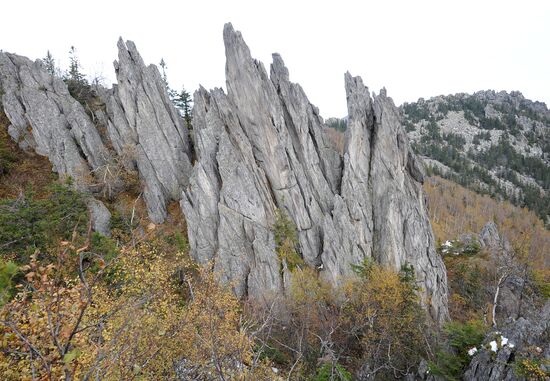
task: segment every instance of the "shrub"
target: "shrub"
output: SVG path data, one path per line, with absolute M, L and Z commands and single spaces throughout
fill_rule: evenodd
M 7 173 L 12 167 L 14 163 L 16 160 L 16 158 L 12 151 L 9 149 L 8 145 L 4 142 L 2 138 L 0 138 L 0 175 Z
M 543 365 L 543 361 L 525 358 L 520 358 L 515 360 L 514 366 L 514 370 L 517 376 L 525 378 L 529 380 L 542 381 L 547 380 L 550 376 L 550 372 L 542 370 L 541 366 Z M 550 361 L 546 361 L 546 366 L 550 365 Z
M 7 303 L 13 296 L 15 292 L 15 288 L 14 279 L 17 275 L 19 271 L 18 266 L 14 262 L 8 261 L 4 261 L 0 259 L 0 307 Z
M 363 355 L 363 361 L 369 364 L 372 369 L 378 370 L 370 375 L 376 378 L 393 377 L 398 373 L 403 376 L 425 356 L 425 331 L 426 327 L 425 314 L 419 303 L 418 289 L 413 268 L 409 265 L 405 265 L 399 273 L 367 260 L 361 265 L 354 268 L 360 276 L 358 280 L 352 281 L 345 286 L 345 298 L 347 302 L 344 307 L 344 318 L 347 329 L 360 338 Z
M 177 232 L 174 234 L 174 238 L 176 242 L 177 247 L 179 251 L 185 253 L 189 252 L 189 244 L 187 239 L 181 232 Z
M 66 239 L 70 238 L 76 226 L 79 233 L 83 233 L 87 226 L 87 209 L 81 194 L 70 188 L 70 183 L 66 184 L 53 183 L 48 189 L 49 195 L 43 199 L 35 199 L 33 192 L 29 191 L 17 199 L 8 199 L 0 200 L 0 253 L 15 253 L 18 260 L 24 262 L 28 261 L 28 256 L 37 248 L 43 248 L 55 242 L 56 239 Z
M 17 159 L 16 156 L 10 147 L 10 137 L 7 131 L 7 128 L 9 124 L 9 121 L 3 110 L 1 103 L 0 104 L 0 175 L 7 173 L 13 166 Z M 0 102 L 2 95 L 2 90 L 0 87 Z
M 459 380 L 465 368 L 470 361 L 470 356 L 467 351 L 474 347 L 478 347 L 483 341 L 485 334 L 485 328 L 481 322 L 477 321 L 466 322 L 468 323 L 450 322 L 444 327 L 444 331 L 447 337 L 447 343 L 451 349 L 447 350 L 441 349 L 437 352 L 435 362 L 430 363 L 430 371 L 434 374 L 443 377 L 448 380 Z
M 366 280 L 367 280 L 371 277 L 370 276 L 376 265 L 372 258 L 368 257 L 364 258 L 363 262 L 357 265 L 352 265 L 352 268 L 354 272 L 362 278 Z
M 544 298 L 550 298 L 550 269 L 534 269 L 531 273 L 531 277 L 533 280 L 536 289 L 540 295 Z
M 351 373 L 346 370 L 343 366 L 339 364 L 325 363 L 319 368 L 317 373 L 311 381 L 350 381 L 353 379 Z
M 279 209 L 275 210 L 275 223 L 273 227 L 275 237 L 276 251 L 281 262 L 281 271 L 283 267 L 283 261 L 290 271 L 294 270 L 296 267 L 304 265 L 304 261 L 299 254 L 296 249 L 298 242 L 296 227 L 288 215 Z

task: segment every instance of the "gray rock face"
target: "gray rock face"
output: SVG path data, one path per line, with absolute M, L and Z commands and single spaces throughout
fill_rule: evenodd
M 165 219 L 167 202 L 181 199 L 181 206 L 186 216 L 193 256 L 200 262 L 213 261 L 223 280 L 234 284 L 237 294 L 260 298 L 284 291 L 290 279 L 286 266 L 278 257 L 275 248 L 273 226 L 277 209 L 284 211 L 297 226 L 298 250 L 307 265 L 318 268 L 321 277 L 335 285 L 352 272 L 352 265 L 370 257 L 397 270 L 405 263 L 412 263 L 424 291 L 423 300 L 435 319 L 440 321 L 446 317 L 446 278 L 443 263 L 434 250 L 434 240 L 428 220 L 421 186 L 423 169 L 409 147 L 398 110 L 384 90 L 372 98 L 360 77 L 345 76 L 349 115 L 345 147 L 342 157 L 325 138 L 325 126 L 317 108 L 311 104 L 300 86 L 291 82 L 282 58 L 274 53 L 269 75 L 261 63 L 253 59 L 241 35 L 228 24 L 224 30 L 226 57 L 227 95 L 220 88 L 209 92 L 202 88 L 195 93 L 194 120 L 194 151 L 190 145 L 186 127 L 170 100 L 159 72 L 154 65 L 146 66 L 132 42 L 118 41 L 119 58 L 115 65 L 118 84 L 111 90 L 98 90 L 106 105 L 106 112 L 98 111 L 93 115 L 107 130 L 104 144 L 96 128 L 79 103 L 71 97 L 62 81 L 47 74 L 40 64 L 14 55 L 0 54 L 0 79 L 4 94 L 2 98 L 6 112 L 12 123 L 10 133 L 21 145 L 48 156 L 58 172 L 72 176 L 81 185 L 100 167 L 117 161 L 138 171 L 144 187 L 143 193 L 151 220 L 157 223 Z M 95 201 L 91 208 L 97 230 L 108 233 L 107 212 Z
M 80 103 L 71 96 L 63 80 L 48 73 L 39 60 L 35 62 L 13 54 L 0 53 L 0 86 L 2 90 L 2 104 L 11 124 L 9 128 L 10 135 L 24 149 L 33 149 L 39 154 L 47 156 L 53 165 L 53 171 L 72 177 L 80 190 L 98 192 L 103 182 L 94 180 L 94 176 L 99 178 L 108 166 L 123 163 L 131 169 L 137 168 L 144 187 L 143 193 L 151 220 L 156 223 L 162 222 L 166 216 L 166 204 L 172 200 L 179 201 L 182 189 L 187 185 L 191 169 L 191 151 L 187 128 L 169 98 L 164 83 L 157 68 L 153 65 L 146 67 L 133 42 L 118 40 L 119 60 L 115 64 L 118 83 L 112 90 L 98 89 L 99 94 L 106 104 L 106 114 L 101 110 L 94 110 L 94 119 L 108 129 L 102 140 L 97 128 Z M 108 235 L 107 209 L 98 207 L 98 201 L 91 201 L 91 210 L 98 231 Z M 114 179 L 110 187 L 120 188 L 121 179 Z
M 479 235 L 480 241 L 481 246 L 485 248 L 494 255 L 498 255 L 499 253 L 506 252 L 504 253 L 510 252 L 512 248 L 507 238 L 503 236 L 499 233 L 497 225 L 492 221 L 490 221 L 483 227 Z
M 6 114 L 10 120 L 9 135 L 24 149 L 33 149 L 39 154 L 47 156 L 53 165 L 53 169 L 60 174 L 71 176 L 81 189 L 87 189 L 90 183 L 91 173 L 106 163 L 110 156 L 102 141 L 100 136 L 81 104 L 70 95 L 64 82 L 59 78 L 52 76 L 45 70 L 40 61 L 32 62 L 27 58 L 7 53 L 0 53 L 0 86 L 3 92 L 2 103 Z
M 364 87 L 360 78 L 353 78 L 347 73 L 346 80 L 349 119 L 348 130 L 352 137 L 348 138 L 345 156 L 349 154 L 349 160 L 344 166 L 343 184 L 349 179 L 354 177 L 348 189 L 343 185 L 341 195 L 347 203 L 349 211 L 357 211 L 361 210 L 361 214 L 352 215 L 352 221 L 366 217 L 366 228 L 372 227 L 370 236 L 366 235 L 366 243 L 370 242 L 371 254 L 378 262 L 398 269 L 406 263 L 413 264 L 418 279 L 423 285 L 425 296 L 430 299 L 433 316 L 441 316 L 446 314 L 446 283 L 446 274 L 444 264 L 435 250 L 434 239 L 427 214 L 424 196 L 420 181 L 423 176 L 416 158 L 409 146 L 407 137 L 401 125 L 398 111 L 384 89 L 372 101 L 366 102 L 362 99 L 368 95 L 368 89 Z M 357 140 L 352 136 L 358 132 L 371 139 Z M 358 147 L 363 149 L 363 156 L 354 156 Z M 370 207 L 364 208 L 370 201 L 372 221 L 368 213 Z M 364 202 L 356 195 L 363 192 Z
M 192 255 L 201 262 L 212 260 L 225 281 L 232 281 L 238 294 L 259 298 L 271 292 L 281 292 L 286 286 L 283 267 L 275 251 L 272 229 L 276 207 L 287 213 L 297 227 L 300 253 L 307 264 L 319 268 L 321 276 L 335 285 L 352 272 L 352 266 L 369 257 L 397 269 L 407 262 L 413 265 L 424 290 L 424 300 L 435 320 L 443 320 L 447 315 L 446 303 L 447 289 L 444 265 L 434 248 L 434 241 L 426 212 L 421 184 L 423 174 L 401 126 L 399 112 L 384 90 L 373 99 L 359 77 L 345 76 L 349 115 L 344 156 L 340 157 L 324 137 L 324 125 L 316 108 L 310 104 L 301 87 L 289 81 L 288 71 L 279 55 L 274 54 L 269 77 L 261 63 L 253 59 L 240 33 L 227 23 L 224 30 L 226 57 L 227 96 L 220 88 L 209 92 L 201 88 L 195 95 L 194 122 L 196 161 L 188 187 L 184 191 L 181 205 L 187 219 Z
M 63 176 L 68 176 L 72 178 L 77 189 L 84 191 L 98 191 L 101 186 L 94 178 L 111 159 L 111 154 L 105 146 L 96 128 L 80 103 L 71 96 L 65 83 L 59 78 L 51 75 L 45 70 L 40 61 L 33 62 L 26 58 L 12 54 L 0 52 L 0 89 L 2 89 L 2 106 L 11 123 L 8 129 L 10 136 L 25 150 L 33 150 L 40 154 L 48 157 L 53 166 L 53 170 Z M 93 229 L 107 236 L 111 233 L 109 227 L 110 214 L 106 207 L 99 201 L 90 196 L 87 203 L 91 216 Z
M 550 302 L 547 302 L 539 311 L 537 316 L 527 319 L 522 317 L 514 321 L 509 321 L 507 325 L 498 334 L 494 332 L 489 333 L 484 343 L 486 344 L 495 339 L 495 336 L 501 336 L 508 339 L 508 344 L 504 346 L 499 344 L 498 349 L 496 353 L 486 348 L 480 350 L 472 359 L 463 379 L 467 381 L 482 380 L 498 381 L 503 380 L 518 380 L 524 378 L 518 377 L 514 371 L 514 360 L 519 357 L 528 358 L 534 355 L 539 361 L 546 362 L 550 361 L 550 344 L 549 340 L 550 328 Z
M 133 42 L 118 40 L 119 60 L 114 63 L 118 84 L 110 91 L 102 94 L 106 104 L 108 117 L 107 125 L 109 138 L 118 155 L 126 155 L 128 151 L 133 153 L 135 162 L 144 186 L 144 196 L 148 209 L 149 216 L 153 222 L 160 223 L 166 218 L 166 203 L 172 200 L 179 201 L 182 188 L 186 186 L 191 170 L 190 159 L 191 155 L 187 128 L 168 97 L 164 82 L 158 70 L 154 64 L 146 67 Z

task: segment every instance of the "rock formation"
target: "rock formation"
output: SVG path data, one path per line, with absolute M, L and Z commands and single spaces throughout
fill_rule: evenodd
M 442 260 L 436 253 L 421 186 L 422 171 L 410 148 L 400 122 L 399 112 L 384 90 L 373 99 L 359 77 L 345 76 L 349 121 L 343 158 L 331 148 L 324 135 L 324 126 L 317 109 L 311 105 L 300 86 L 289 81 L 288 71 L 279 55 L 274 54 L 269 77 L 262 63 L 253 59 L 240 33 L 229 24 L 224 27 L 226 58 L 227 95 L 220 88 L 209 92 L 202 88 L 195 94 L 194 119 L 196 162 L 188 186 L 183 193 L 181 205 L 188 222 L 188 232 L 193 256 L 201 262 L 212 261 L 224 280 L 232 281 L 238 294 L 259 298 L 270 292 L 279 292 L 286 287 L 287 277 L 281 275 L 282 264 L 275 251 L 273 226 L 276 207 L 288 214 L 297 227 L 300 253 L 307 264 L 320 269 L 320 276 L 334 284 L 353 271 L 351 266 L 369 257 L 398 269 L 405 263 L 413 264 L 424 291 L 424 301 L 435 319 L 442 320 L 446 315 L 446 276 Z
M 108 161 L 110 155 L 102 141 L 100 135 L 81 104 L 70 95 L 66 85 L 61 78 L 50 75 L 39 61 L 33 62 L 27 58 L 7 53 L 0 53 L 0 85 L 2 89 L 2 103 L 6 114 L 10 121 L 9 134 L 23 149 L 32 149 L 40 154 L 48 157 L 53 166 L 53 170 L 60 174 L 72 177 L 81 188 L 89 182 L 90 172 L 96 170 Z
M 119 60 L 114 62 L 118 85 L 113 86 L 112 90 L 102 94 L 107 107 L 108 120 L 107 124 L 109 138 L 117 154 L 121 156 L 131 151 L 144 186 L 144 195 L 150 219 L 157 224 L 165 220 L 166 214 L 166 204 L 171 200 L 179 201 L 182 187 L 186 186 L 191 170 L 190 159 L 191 155 L 187 128 L 169 98 L 164 82 L 155 64 L 146 67 L 133 42 L 118 39 Z
M 151 220 L 157 224 L 166 218 L 166 204 L 172 200 L 179 201 L 182 188 L 186 186 L 191 171 L 189 133 L 182 119 L 168 97 L 166 86 L 157 68 L 153 65 L 146 67 L 132 41 L 125 43 L 120 39 L 118 43 L 119 61 L 115 63 L 118 84 L 109 90 L 98 87 L 96 91 L 105 104 L 106 113 L 100 108 L 86 112 L 83 106 L 71 95 L 62 79 L 48 73 L 40 61 L 33 62 L 26 58 L 6 53 L 0 53 L 0 85 L 3 91 L 2 102 L 5 112 L 11 123 L 9 130 L 10 136 L 24 149 L 31 149 L 49 158 L 55 172 L 72 178 L 81 191 L 99 192 L 102 181 L 93 178 L 100 178 L 107 167 L 123 161 L 125 165 L 136 167 L 143 184 L 143 193 Z M 104 234 L 108 232 L 108 212 L 96 199 L 88 202 L 96 229 Z M 91 116 L 100 124 L 106 125 L 107 132 L 102 137 Z
M 105 164 L 111 161 L 111 154 L 103 142 L 98 131 L 82 105 L 70 95 L 67 86 L 62 79 L 49 74 L 40 61 L 32 62 L 27 58 L 12 54 L 0 52 L 0 74 L 1 104 L 11 123 L 8 129 L 10 135 L 24 151 L 31 149 L 49 158 L 55 172 L 73 179 L 76 187 L 82 191 L 97 190 L 98 183 L 94 180 L 94 174 L 104 168 Z M 94 228 L 104 234 L 109 235 L 108 220 L 111 216 L 103 203 L 90 197 L 87 202 L 91 212 Z
M 345 76 L 349 116 L 344 153 L 340 155 L 325 136 L 325 126 L 317 108 L 311 104 L 300 86 L 291 82 L 282 58 L 274 53 L 269 76 L 262 63 L 253 59 L 240 33 L 227 23 L 224 30 L 226 57 L 227 95 L 220 89 L 196 91 L 193 114 L 194 148 L 190 144 L 187 127 L 169 99 L 164 81 L 154 64 L 146 67 L 133 42 L 118 40 L 119 58 L 114 63 L 118 82 L 112 89 L 95 89 L 106 106 L 87 112 L 69 93 L 63 81 L 49 74 L 39 62 L 0 52 L 0 77 L 5 111 L 11 122 L 10 134 L 23 147 L 48 156 L 57 172 L 73 177 L 81 190 L 98 191 L 87 184 L 100 168 L 119 162 L 138 171 L 143 185 L 143 193 L 151 220 L 157 224 L 165 219 L 167 202 L 179 201 L 186 217 L 192 256 L 200 262 L 212 261 L 224 281 L 231 281 L 237 294 L 259 298 L 284 291 L 290 279 L 286 265 L 276 254 L 273 227 L 278 208 L 287 214 L 296 226 L 298 237 L 298 251 L 307 265 L 317 268 L 322 278 L 335 285 L 352 272 L 352 265 L 369 258 L 397 269 L 407 263 L 413 265 L 423 290 L 423 301 L 435 319 L 440 321 L 446 317 L 446 277 L 443 263 L 436 253 L 422 190 L 423 173 L 403 131 L 400 113 L 384 90 L 372 97 L 360 77 Z M 108 235 L 109 211 L 92 199 L 88 204 L 91 209 L 95 229 Z M 106 128 L 100 135 L 98 125 Z

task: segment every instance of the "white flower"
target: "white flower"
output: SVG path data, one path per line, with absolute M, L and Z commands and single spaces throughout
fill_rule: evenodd
M 501 345 L 503 346 L 507 345 L 509 340 L 508 339 L 508 338 L 501 336 Z
M 468 353 L 469 356 L 472 356 L 478 351 L 476 347 L 472 347 L 474 348 L 469 349 L 467 353 Z
M 273 373 L 277 374 L 279 371 L 279 369 L 274 367 L 273 367 L 270 369 L 274 372 Z
M 513 348 L 516 346 L 512 343 L 511 342 L 508 346 L 510 347 L 508 348 Z
M 489 343 L 489 344 L 491 348 L 490 349 L 494 352 L 496 353 L 498 350 L 498 345 L 496 341 L 494 340 Z
M 451 247 L 453 246 L 451 241 L 447 240 L 443 245 L 447 247 Z

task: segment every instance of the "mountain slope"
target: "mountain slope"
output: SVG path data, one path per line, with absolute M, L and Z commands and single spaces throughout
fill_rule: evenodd
M 426 163 L 434 172 L 479 192 L 510 200 L 516 205 L 525 206 L 533 210 L 546 222 L 550 222 L 550 112 L 544 103 L 530 101 L 518 92 L 507 92 L 481 91 L 472 95 L 462 94 L 435 97 L 428 100 L 420 99 L 416 102 L 403 105 L 404 123 L 416 152 L 424 157 Z

